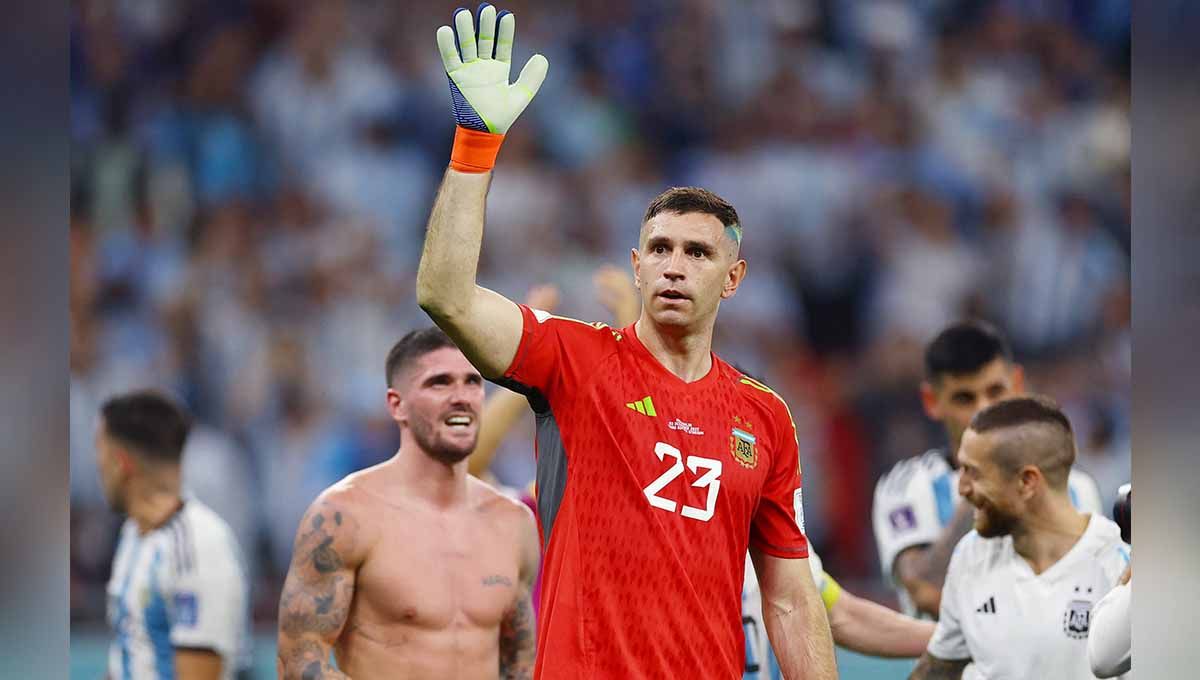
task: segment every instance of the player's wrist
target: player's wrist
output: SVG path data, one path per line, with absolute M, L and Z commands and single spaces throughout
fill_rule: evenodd
M 457 124 L 450 160 L 450 167 L 457 171 L 471 173 L 485 173 L 492 170 L 505 135 L 471 129 Z

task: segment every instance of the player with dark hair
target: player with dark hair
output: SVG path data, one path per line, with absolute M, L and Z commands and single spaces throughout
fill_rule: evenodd
M 107 591 L 109 622 L 116 635 L 108 657 L 108 678 L 232 679 L 248 665 L 248 583 L 236 537 L 226 522 L 204 504 L 183 494 L 181 484 L 182 453 L 190 430 L 190 417 L 172 400 L 154 391 L 137 391 L 113 397 L 102 405 L 94 443 L 105 498 L 114 510 L 129 517 L 122 526 Z
M 529 678 L 536 648 L 530 589 L 539 561 L 536 527 L 530 510 L 467 473 L 468 458 L 476 445 L 484 381 L 446 334 L 433 328 L 408 333 L 391 349 L 386 360 L 387 406 L 401 430 L 401 447 L 390 460 L 350 475 L 322 493 L 312 504 L 300 524 L 279 608 L 278 669 L 280 678 Z M 328 663 L 332 650 L 338 668 Z
M 483 375 L 528 396 L 537 416 L 537 506 L 545 555 L 540 608 L 536 678 L 733 678 L 744 669 L 744 644 L 740 596 L 748 548 L 760 582 L 766 629 L 786 676 L 818 680 L 837 677 L 829 626 L 807 562 L 797 436 L 786 404 L 772 389 L 738 372 L 711 352 L 713 329 L 720 302 L 733 297 L 746 274 L 746 262 L 738 256 L 743 231 L 734 208 L 710 190 L 674 187 L 648 206 L 630 262 L 643 302 L 638 322 L 619 330 L 556 316 L 518 304 L 476 283 L 490 173 L 506 132 L 537 91 L 546 73 L 546 59 L 534 55 L 513 85 L 508 83 L 515 18 L 484 4 L 476 23 L 468 10 L 456 11 L 453 25 L 438 28 L 437 40 L 449 82 L 458 126 L 450 162 L 432 210 L 417 278 L 417 302 L 454 340 Z
M 940 605 L 941 587 L 953 548 L 971 526 L 972 517 L 970 505 L 960 503 L 955 490 L 959 473 L 957 451 L 970 419 L 987 406 L 1024 392 L 1024 371 L 1014 360 L 1007 341 L 994 326 L 980 321 L 962 321 L 944 328 L 925 349 L 925 379 L 920 386 L 920 396 L 927 416 L 943 425 L 948 445 L 899 462 L 876 483 L 872 516 L 882 572 L 897 588 L 902 610 L 909 615 L 936 616 Z M 1072 469 L 1068 492 L 1073 504 L 1086 512 L 1103 513 L 1097 484 L 1083 471 Z
M 1072 505 L 1069 495 L 1068 478 L 1077 453 L 1071 424 L 1054 402 L 1042 396 L 1012 398 L 993 404 L 976 415 L 965 432 L 957 455 L 962 471 L 958 481 L 958 491 L 973 509 L 973 529 L 955 547 L 946 578 L 936 631 L 909 680 L 927 680 L 952 678 L 1006 680 L 1041 678 L 1092 680 L 1087 643 L 1092 608 L 1116 583 L 1129 562 L 1129 551 L 1116 524 L 1099 513 L 1085 514 Z

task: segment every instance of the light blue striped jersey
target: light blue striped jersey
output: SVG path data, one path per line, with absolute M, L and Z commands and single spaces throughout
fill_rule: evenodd
M 183 507 L 163 525 L 143 535 L 131 518 L 122 527 L 107 592 L 107 619 L 115 635 L 109 651 L 108 676 L 112 680 L 173 679 L 175 648 L 209 649 L 222 657 L 222 680 L 231 680 L 249 659 L 248 585 L 238 544 L 231 529 L 215 512 L 194 499 L 187 499 Z

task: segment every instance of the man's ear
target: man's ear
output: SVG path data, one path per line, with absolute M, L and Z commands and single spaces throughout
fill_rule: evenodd
M 1027 496 L 1032 494 L 1039 484 L 1044 484 L 1044 477 L 1040 469 L 1032 465 L 1026 465 L 1019 470 L 1018 474 L 1019 480 L 1022 490 Z
M 641 288 L 640 265 L 640 251 L 636 248 L 632 248 L 630 252 L 631 262 L 631 266 L 633 274 L 633 280 L 634 286 L 640 290 Z
M 1018 364 L 1013 364 L 1011 375 L 1012 387 L 1013 394 L 1024 394 L 1025 390 L 1025 376 L 1023 367 Z
M 729 269 L 721 295 L 721 299 L 727 299 L 732 297 L 736 292 L 741 283 L 745 278 L 748 266 L 744 259 L 740 259 Z
M 403 411 L 404 401 L 398 391 L 393 388 L 388 388 L 386 392 L 386 399 L 389 413 L 395 422 L 402 423 L 406 421 L 406 416 Z
M 939 407 L 937 394 L 932 384 L 927 381 L 922 381 L 920 387 L 920 394 L 922 405 L 927 416 L 934 421 L 941 421 L 941 412 Z

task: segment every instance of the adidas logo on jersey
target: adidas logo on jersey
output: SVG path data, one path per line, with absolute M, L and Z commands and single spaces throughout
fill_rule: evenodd
M 995 614 L 996 612 L 996 608 L 993 596 L 988 598 L 982 605 L 975 610 L 976 613 Z
M 642 399 L 637 401 L 627 403 L 626 407 L 639 413 L 652 417 L 656 417 L 657 413 L 656 412 L 650 396 L 647 396 Z

